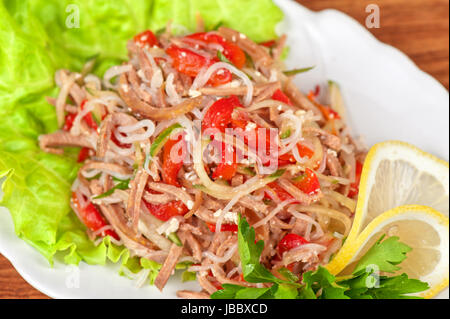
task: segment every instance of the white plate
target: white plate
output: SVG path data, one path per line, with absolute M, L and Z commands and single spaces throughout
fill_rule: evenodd
M 341 86 L 350 117 L 350 124 L 355 134 L 364 136 L 369 145 L 385 140 L 396 139 L 411 143 L 448 161 L 449 153 L 449 96 L 447 91 L 434 79 L 421 71 L 401 52 L 376 40 L 372 35 L 355 21 L 342 13 L 331 10 L 314 13 L 289 0 L 275 0 L 286 14 L 286 20 L 280 27 L 282 32 L 287 33 L 291 50 L 287 65 L 292 68 L 316 65 L 314 70 L 298 77 L 298 83 L 304 91 L 312 89 L 318 84 L 326 84 L 328 79 L 336 80 Z M 133 282 L 118 275 L 116 266 L 89 266 L 83 263 L 78 268 L 69 266 L 56 262 L 54 267 L 50 268 L 46 260 L 35 250 L 14 235 L 12 220 L 6 209 L 2 208 L 0 214 L 0 252 L 9 259 L 21 275 L 33 286 L 47 295 L 57 298 L 176 298 L 175 292 L 180 289 L 197 289 L 196 283 L 182 284 L 179 278 L 172 278 L 162 294 L 154 287 L 136 288 Z M 448 290 L 439 297 L 448 298 Z

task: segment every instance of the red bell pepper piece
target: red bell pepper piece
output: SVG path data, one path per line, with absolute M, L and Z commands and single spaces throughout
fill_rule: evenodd
M 118 147 L 123 148 L 131 148 L 132 146 L 132 144 L 125 144 L 119 141 L 116 137 L 114 133 L 111 134 L 111 139 L 113 143 L 117 145 Z M 120 135 L 125 136 L 127 136 L 124 134 L 119 132 Z M 115 130 L 117 127 L 116 125 Z
M 108 225 L 105 219 L 98 210 L 95 205 L 89 202 L 86 207 L 81 207 L 81 206 L 75 193 L 72 193 L 72 202 L 74 206 L 78 213 L 78 215 L 81 220 L 87 228 L 94 232 Z M 111 230 L 106 230 L 104 233 L 116 239 L 116 240 L 120 240 L 119 236 L 117 235 L 115 231 Z
M 233 43 L 226 40 L 218 34 L 214 33 L 197 33 L 186 37 L 188 38 L 207 43 L 212 43 L 221 45 L 223 48 L 223 55 L 234 64 L 237 68 L 241 68 L 245 65 L 246 59 L 245 53 L 241 49 L 240 47 Z
M 171 45 L 165 52 L 172 58 L 174 67 L 178 72 L 182 73 L 191 77 L 196 77 L 199 73 L 202 68 L 207 67 L 207 68 L 219 61 L 218 58 L 210 59 L 194 52 L 188 49 L 181 48 L 174 45 Z M 208 83 L 214 86 L 225 84 L 232 80 L 232 75 L 230 71 L 225 69 L 222 69 L 217 72 L 210 78 Z
M 361 162 L 357 161 L 356 164 L 356 175 L 355 182 L 351 184 L 350 189 L 348 196 L 348 197 L 352 198 L 356 197 L 359 193 L 359 185 L 360 183 L 363 166 L 363 165 Z
M 316 195 L 320 190 L 320 184 L 316 174 L 311 170 L 307 168 L 304 174 L 299 178 L 292 183 L 298 188 L 305 193 L 309 195 Z M 269 187 L 273 190 L 281 201 L 284 201 L 294 199 L 294 197 L 285 190 L 278 184 L 278 183 L 274 182 L 267 185 Z M 265 196 L 266 199 L 272 199 L 270 195 L 266 191 Z
M 268 156 L 274 153 L 278 147 L 277 139 L 271 139 L 270 129 L 264 128 L 258 125 L 256 125 L 253 131 L 248 129 L 248 125 L 251 121 L 249 117 L 243 112 L 236 110 L 233 116 L 231 126 L 235 129 L 242 129 L 243 131 L 241 137 L 245 144 L 254 148 L 260 154 L 264 154 Z M 259 144 L 260 139 L 265 139 L 265 143 Z M 263 161 L 262 165 L 267 165 L 268 162 L 264 163 Z M 237 131 L 236 135 L 240 135 Z
M 149 46 L 147 47 L 152 47 L 156 45 L 158 45 L 158 40 L 154 33 L 152 31 L 148 30 L 145 31 L 133 37 L 135 38 L 133 39 L 135 43 L 144 47 Z
M 317 176 L 311 169 L 307 168 L 306 168 L 305 172 L 303 175 L 296 179 L 294 185 L 298 188 L 305 193 L 309 195 L 316 195 L 320 190 L 320 183 Z
M 85 147 L 84 147 L 80 150 L 77 161 L 79 163 L 81 163 L 88 159 L 90 155 L 90 149 Z
M 270 41 L 259 43 L 259 45 L 269 48 L 271 48 L 275 46 L 276 44 L 276 40 L 270 40 Z
M 273 192 L 275 192 L 277 196 L 280 201 L 284 201 L 293 199 L 292 195 L 291 195 L 285 190 L 276 182 L 273 182 L 267 185 Z M 272 199 L 268 192 L 265 193 L 265 198 L 268 199 Z
M 166 183 L 177 187 L 181 187 L 177 179 L 178 174 L 184 163 L 182 156 L 183 154 L 183 148 L 179 147 L 178 153 L 172 152 L 174 148 L 179 146 L 179 143 L 184 143 L 183 136 L 181 135 L 176 139 L 169 139 L 164 146 L 163 151 L 162 179 Z
M 278 243 L 277 248 L 279 255 L 282 256 L 285 252 L 309 243 L 307 240 L 300 236 L 292 233 L 288 234 L 282 238 L 280 242 Z
M 88 126 L 93 129 L 96 130 L 98 129 L 98 126 L 93 117 L 91 112 L 90 112 L 83 117 L 83 118 Z M 83 100 L 81 104 L 81 110 L 83 110 L 87 101 L 88 100 Z
M 273 94 L 272 99 L 278 101 L 279 101 L 285 104 L 289 105 L 293 105 L 292 101 L 290 100 L 288 96 L 287 96 L 279 89 Z
M 148 203 L 144 201 L 144 203 L 147 207 L 150 213 L 159 219 L 163 221 L 167 221 L 173 217 L 178 216 L 182 216 L 188 213 L 189 209 L 180 201 L 173 201 L 166 204 L 154 204 Z
M 221 143 L 222 147 L 222 159 L 221 163 L 217 166 L 212 175 L 212 178 L 215 179 L 231 180 L 236 174 L 238 166 L 236 160 L 236 153 L 232 147 L 224 143 Z
M 239 100 L 235 95 L 229 98 L 224 98 L 217 101 L 210 107 L 206 113 L 202 122 L 202 131 L 212 128 L 218 129 L 221 133 L 225 133 L 226 128 L 231 124 L 233 112 L 236 107 L 240 107 L 242 106 Z M 220 178 L 226 180 L 231 180 L 235 175 L 237 171 L 236 153 L 233 147 L 232 151 L 227 144 L 221 142 L 222 162 L 219 163 L 212 176 L 215 179 Z
M 238 230 L 238 225 L 234 224 L 225 224 L 221 225 L 221 231 L 223 232 L 228 231 L 233 232 L 237 232 Z M 216 231 L 216 224 L 213 224 L 207 223 L 207 225 L 211 232 L 215 233 Z
M 236 107 L 243 107 L 239 100 L 237 96 L 232 96 L 228 98 L 223 98 L 217 101 L 209 108 L 204 117 L 202 123 L 202 131 L 211 128 L 217 128 L 221 133 L 225 133 L 225 129 L 231 124 L 233 120 L 232 118 L 233 112 Z
M 63 130 L 66 131 L 70 131 L 73 125 L 75 119 L 77 115 L 78 114 L 70 113 L 66 115 L 65 119 L 65 123 L 63 127 Z
M 288 153 L 279 156 L 279 166 L 283 166 L 291 164 L 295 164 L 297 162 L 295 158 L 292 154 L 293 153 Z M 299 154 L 302 158 L 306 157 L 311 158 L 313 157 L 314 153 L 311 149 L 304 145 L 299 143 L 297 146 Z

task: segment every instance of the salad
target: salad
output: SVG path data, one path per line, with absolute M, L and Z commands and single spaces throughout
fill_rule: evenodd
M 344 120 L 345 112 L 334 100 L 329 106 L 319 102 L 320 87 L 306 96 L 293 84 L 292 77 L 306 70 L 285 70 L 281 58 L 286 38 L 259 44 L 233 29 L 222 27 L 210 32 L 203 31 L 181 37 L 173 36 L 170 25 L 158 36 L 148 29 L 128 41 L 129 61 L 106 71 L 103 81 L 89 72 L 89 62 L 80 74 L 60 69 L 54 77 L 60 89 L 57 98 L 49 98 L 49 102 L 54 105 L 60 130 L 39 137 L 41 150 L 61 155 L 66 147 L 81 147 L 77 160 L 82 164 L 72 186 L 71 208 L 86 227 L 90 238 L 99 244 L 106 235 L 116 245 L 126 247 L 131 255 L 162 264 L 153 282 L 161 291 L 179 263 L 188 263 L 188 272 L 195 275 L 205 295 L 215 294 L 225 284 L 259 288 L 261 284 L 249 282 L 244 278 L 241 258 L 238 252 L 238 225 L 239 215 L 249 221 L 256 232 L 255 240 L 265 242 L 260 258 L 262 265 L 274 275 L 287 270 L 294 278 L 327 263 L 340 248 L 351 228 L 366 148 L 352 138 Z M 179 296 L 194 297 L 200 293 L 183 291 Z

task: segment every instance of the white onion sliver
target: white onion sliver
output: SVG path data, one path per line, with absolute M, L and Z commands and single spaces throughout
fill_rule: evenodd
M 135 153 L 135 149 L 134 144 L 129 148 L 122 148 L 116 145 L 114 142 L 110 141 L 108 145 L 109 149 L 115 153 L 122 156 L 129 156 Z
M 101 81 L 97 76 L 92 74 L 89 74 L 84 77 L 84 82 L 87 83 L 94 83 L 97 90 L 101 90 Z
M 292 199 L 281 202 L 274 210 L 273 208 L 272 212 L 258 222 L 253 225 L 252 227 L 256 228 L 261 226 L 267 223 L 275 216 L 280 212 L 288 205 L 293 203 L 297 201 L 296 199 Z
M 138 274 L 136 277 L 136 287 L 140 288 L 141 287 L 145 284 L 145 282 L 147 279 L 150 273 L 150 269 L 142 269 Z
M 207 251 L 203 252 L 203 256 L 210 259 L 211 260 L 216 263 L 224 263 L 231 259 L 231 258 L 237 250 L 238 246 L 238 244 L 236 243 L 228 249 L 228 250 L 224 255 L 223 257 L 219 257 L 212 253 L 213 252 Z
M 326 167 L 327 157 L 327 152 L 323 152 L 323 156 L 320 166 L 317 171 L 317 173 L 321 174 L 325 171 Z
M 147 140 L 152 136 L 155 130 L 155 124 L 150 120 L 146 119 L 140 121 L 134 125 L 126 126 L 122 126 L 118 127 L 114 133 L 116 138 L 122 143 L 126 144 L 130 144 L 135 142 L 139 142 Z M 125 137 L 118 133 L 130 133 L 145 128 L 146 128 L 145 133 L 139 134 L 133 134 Z
M 225 216 L 229 211 L 239 200 L 243 195 L 240 193 L 238 193 L 234 198 L 230 200 L 230 201 L 224 208 L 221 212 L 217 220 L 216 225 L 216 232 L 219 233 L 221 232 L 222 224 Z
M 320 237 L 324 235 L 324 232 L 321 227 L 320 224 L 311 217 L 307 215 L 300 213 L 292 209 L 288 209 L 289 214 L 290 213 L 296 218 L 307 222 L 310 223 L 316 227 L 316 231 L 317 237 Z
M 103 79 L 104 85 L 107 88 L 112 89 L 116 89 L 118 85 L 114 85 L 109 81 L 115 77 L 127 72 L 131 71 L 132 67 L 131 65 L 124 65 L 122 66 L 114 66 L 107 70 L 104 75 Z
M 252 83 L 248 76 L 244 73 L 235 67 L 227 63 L 219 62 L 212 65 L 205 73 L 201 72 L 196 78 L 190 90 L 196 90 L 202 87 L 207 83 L 211 76 L 221 69 L 226 69 L 233 73 L 237 76 L 242 79 L 244 83 L 247 87 L 247 91 L 246 95 L 244 99 L 244 103 L 246 106 L 250 106 L 253 96 L 254 88 Z
M 166 87 L 165 89 L 168 96 L 168 102 L 172 105 L 177 105 L 181 103 L 182 101 L 182 99 L 179 94 L 178 94 L 174 85 L 174 74 L 172 73 L 170 73 L 167 78 L 166 83 Z
M 203 118 L 203 114 L 198 108 L 194 108 L 191 112 L 197 119 L 202 120 Z
M 298 147 L 294 147 L 294 148 L 292 152 L 294 157 L 297 162 L 297 163 L 304 164 L 308 162 L 309 160 L 309 158 L 305 157 L 306 158 L 302 158 L 299 153 Z
M 93 232 L 93 235 L 96 236 L 100 236 L 100 235 L 104 236 L 104 233 L 109 230 L 114 230 L 111 225 L 106 225 L 97 230 Z
M 282 142 L 285 146 L 280 151 L 279 155 L 283 155 L 288 153 L 293 150 L 302 139 L 302 133 L 303 121 L 298 117 L 290 112 L 286 112 L 280 116 L 280 120 L 290 120 L 293 124 L 295 128 L 295 130 L 293 134 L 292 134 L 287 138 L 282 140 Z
M 101 171 L 93 169 L 94 170 L 86 171 L 82 171 L 81 173 L 83 176 L 84 177 L 89 179 L 94 177 L 100 173 L 101 173 Z
M 205 266 L 190 266 L 188 269 L 188 271 L 193 272 L 200 272 L 207 271 L 211 270 L 213 265 L 207 265 Z

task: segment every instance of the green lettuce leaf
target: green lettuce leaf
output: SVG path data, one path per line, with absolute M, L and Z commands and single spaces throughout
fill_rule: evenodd
M 154 0 L 154 4 L 152 13 L 151 28 L 157 30 L 164 28 L 169 20 L 173 20 L 174 30 L 183 33 L 187 31 L 195 32 L 196 24 L 196 14 L 199 13 L 203 19 L 207 29 L 212 29 L 220 25 L 230 27 L 244 33 L 256 42 L 261 42 L 275 39 L 277 36 L 275 32 L 275 27 L 283 18 L 283 12 L 270 0 L 188 0 L 177 1 L 171 0 Z
M 109 66 L 119 63 L 127 58 L 126 42 L 137 33 L 149 28 L 155 31 L 164 27 L 169 20 L 190 30 L 195 30 L 195 13 L 200 12 L 209 28 L 222 24 L 236 29 L 247 34 L 257 42 L 276 38 L 275 25 L 282 20 L 282 12 L 269 0 L 252 1 L 248 0 L 132 0 L 30 0 L 16 1 L 0 0 L 0 177 L 3 193 L 0 205 L 8 207 L 13 220 L 16 234 L 43 254 L 51 264 L 56 254 L 67 263 L 78 264 L 81 260 L 91 264 L 105 264 L 108 260 L 136 272 L 143 268 L 151 269 L 150 281 L 154 280 L 161 266 L 129 257 L 129 252 L 122 247 L 116 247 L 107 237 L 96 247 L 87 237 L 84 226 L 71 211 L 69 204 L 70 188 L 79 167 L 76 161 L 76 150 L 60 156 L 45 153 L 40 150 L 38 143 L 39 135 L 54 132 L 57 128 L 54 108 L 46 102 L 45 96 L 56 96 L 57 92 L 54 82 L 55 71 L 62 68 L 78 71 L 91 56 L 98 55 L 98 62 L 94 72 L 100 77 Z

